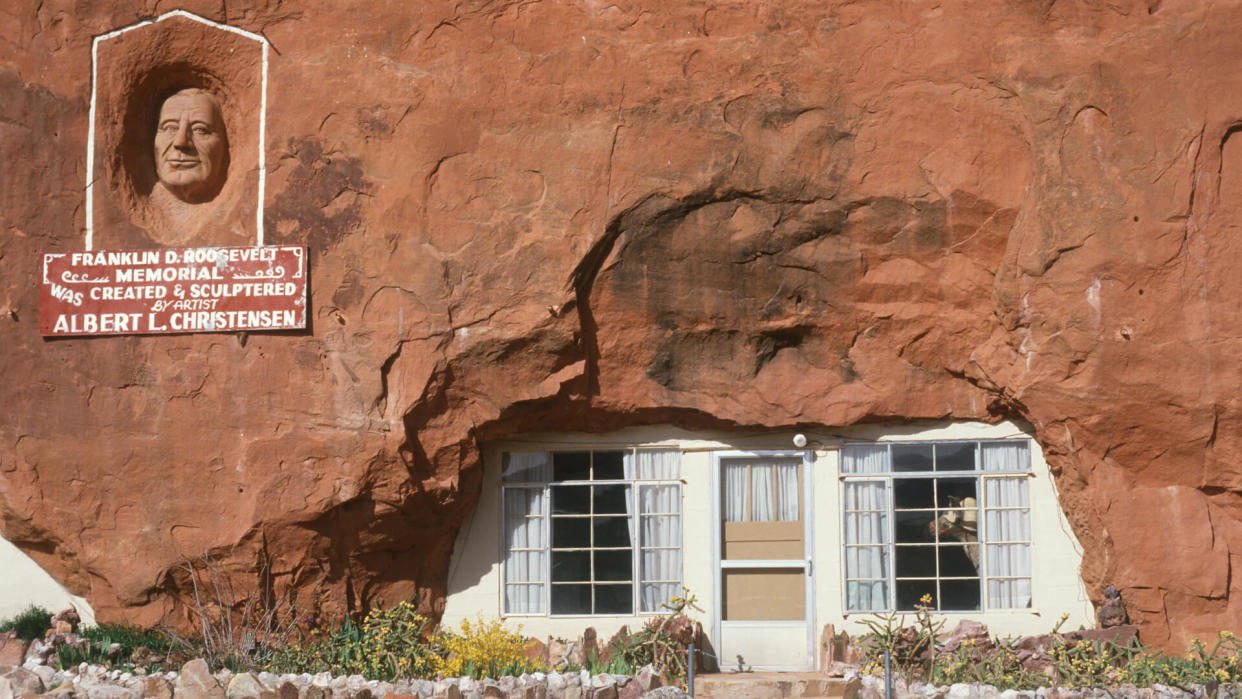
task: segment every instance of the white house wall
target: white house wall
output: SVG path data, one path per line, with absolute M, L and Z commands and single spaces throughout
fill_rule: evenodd
M 71 594 L 32 559 L 10 542 L 0 537 L 0 570 L 5 571 L 0 576 L 0 621 L 10 619 L 33 605 L 54 613 L 73 605 L 86 625 L 95 625 L 94 612 L 85 599 Z
M 452 560 L 443 623 L 456 626 L 463 620 L 501 617 L 501 453 L 508 451 L 605 449 L 635 447 L 675 447 L 683 450 L 683 581 L 704 611 L 691 613 L 711 633 L 714 579 L 711 473 L 713 452 L 731 450 L 786 450 L 793 454 L 805 453 L 792 447 L 793 432 L 771 432 L 752 435 L 714 434 L 655 426 L 630 429 L 604 435 L 580 434 L 529 435 L 523 440 L 488 444 L 484 452 L 484 479 L 479 503 L 457 539 Z M 845 614 L 840 564 L 842 547 L 840 506 L 839 447 L 851 441 L 890 440 L 918 441 L 1011 438 L 1029 436 L 1020 426 L 1008 422 L 999 424 L 961 423 L 931 427 L 908 425 L 869 426 L 835 431 L 833 435 L 808 433 L 814 453 L 811 475 L 814 495 L 814 619 L 816 638 L 826 622 L 855 634 L 867 630 L 862 622 L 869 614 Z M 1053 481 L 1037 444 L 1032 440 L 1030 496 L 1032 523 L 1033 608 L 1023 610 L 947 613 L 942 615 L 950 628 L 960 618 L 982 621 L 999 636 L 1047 632 L 1063 612 L 1070 615 L 1064 629 L 1094 625 L 1092 609 L 1080 577 L 1081 549 L 1060 508 Z M 651 615 L 558 617 L 509 615 L 507 619 L 532 637 L 575 638 L 589 625 L 605 640 L 624 625 L 636 630 Z

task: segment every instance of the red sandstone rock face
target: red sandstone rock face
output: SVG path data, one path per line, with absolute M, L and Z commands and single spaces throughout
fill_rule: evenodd
M 367 4 L 186 1 L 184 9 L 267 36 L 273 44 L 268 123 L 267 241 L 310 245 L 313 329 L 305 334 L 160 336 L 43 341 L 36 331 L 36 273 L 41 252 L 81 249 L 91 37 L 173 8 L 157 2 L 24 2 L 0 11 L 0 185 L 1 333 L 0 530 L 109 618 L 149 621 L 175 612 L 182 560 L 206 553 L 239 570 L 270 554 L 278 582 L 320 596 L 329 610 L 418 595 L 433 611 L 442 596 L 451 543 L 479 488 L 478 442 L 535 428 L 603 430 L 638 423 L 756 427 L 838 425 L 892 418 L 1026 419 L 1035 427 L 1086 555 L 1082 574 L 1094 595 L 1109 582 L 1119 586 L 1146 640 L 1174 647 L 1242 617 L 1242 496 L 1240 381 L 1242 214 L 1242 14 L 1195 0 L 1112 2 L 829 3 L 381 2 Z

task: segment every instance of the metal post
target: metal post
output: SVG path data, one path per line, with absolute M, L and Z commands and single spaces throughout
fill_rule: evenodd
M 890 660 L 890 651 L 886 649 L 884 653 L 885 686 L 886 690 L 885 695 L 886 699 L 893 699 L 893 691 Z
M 695 646 L 693 642 L 689 644 L 687 655 L 687 660 L 688 694 L 692 699 L 694 696 L 694 660 Z

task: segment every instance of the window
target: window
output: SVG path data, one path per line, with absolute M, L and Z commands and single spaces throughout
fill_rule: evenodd
M 915 443 L 898 442 L 847 445 L 842 451 L 842 463 L 846 607 L 848 611 L 910 611 L 929 596 L 932 609 L 944 611 L 1027 608 L 1031 606 L 1030 525 L 1029 489 L 1030 449 L 1028 440 Z
M 680 451 L 639 449 L 553 452 L 511 452 L 503 455 L 504 565 L 503 613 L 507 614 L 542 615 L 629 615 L 635 612 L 657 612 L 681 590 L 681 528 Z

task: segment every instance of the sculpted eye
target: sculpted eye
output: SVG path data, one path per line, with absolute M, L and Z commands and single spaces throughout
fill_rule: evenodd
M 193 128 L 193 132 L 197 135 L 203 136 L 208 135 L 212 133 L 211 129 L 203 125 L 195 125 Z
M 178 128 L 178 123 L 171 121 L 160 124 L 159 129 L 161 132 L 168 133 L 175 133 Z

